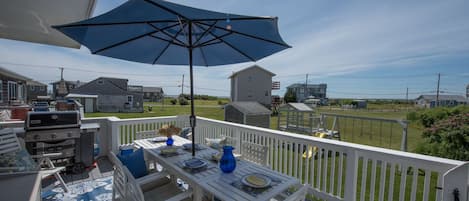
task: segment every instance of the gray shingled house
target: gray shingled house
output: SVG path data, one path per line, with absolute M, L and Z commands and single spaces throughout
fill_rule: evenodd
M 257 102 L 231 102 L 225 106 L 224 110 L 225 110 L 224 120 L 230 122 L 238 123 L 243 124 L 255 126 L 259 127 L 270 128 L 270 119 L 271 111 L 262 105 Z
M 95 105 L 98 112 L 143 112 L 143 93 L 133 90 L 132 86 L 127 85 L 129 80 L 125 79 L 104 77 L 100 77 L 83 85 L 77 88 L 70 90 L 70 94 L 74 94 L 76 96 L 82 95 L 82 97 L 92 97 L 90 96 L 84 96 L 87 95 L 93 95 L 97 96 Z M 87 104 L 85 104 L 85 111 L 87 110 L 86 107 Z
M 162 88 L 160 87 L 143 87 L 143 97 L 144 101 L 151 102 L 159 102 L 164 97 L 164 93 Z

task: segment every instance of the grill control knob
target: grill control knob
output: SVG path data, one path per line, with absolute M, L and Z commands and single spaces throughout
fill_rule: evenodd
M 51 137 L 53 139 L 57 138 L 57 135 L 56 134 L 52 134 Z
M 39 140 L 40 138 L 40 136 L 38 135 L 34 135 L 33 138 L 35 140 Z

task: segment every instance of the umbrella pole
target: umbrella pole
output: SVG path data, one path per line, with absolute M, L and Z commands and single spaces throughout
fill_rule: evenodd
M 193 88 L 194 90 L 193 83 L 193 60 L 192 35 L 192 25 L 190 21 L 188 26 L 189 38 L 189 54 L 190 74 L 190 95 L 191 107 L 190 124 L 192 131 L 192 155 L 194 158 L 195 154 L 195 132 L 196 120 L 194 108 L 194 93 Z

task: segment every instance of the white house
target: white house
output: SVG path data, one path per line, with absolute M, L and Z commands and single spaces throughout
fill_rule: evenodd
M 437 102 L 437 96 L 435 95 L 420 95 L 415 101 L 416 105 L 423 108 L 433 108 L 437 106 L 448 106 L 465 105 L 469 103 L 468 99 L 463 96 L 459 95 L 439 95 L 438 100 L 438 105 Z

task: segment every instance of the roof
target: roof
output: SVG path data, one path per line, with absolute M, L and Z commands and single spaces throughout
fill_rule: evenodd
M 27 85 L 34 86 L 47 86 L 47 85 L 37 81 L 32 80 L 28 80 L 27 83 Z
M 0 66 L 0 74 L 2 74 L 8 77 L 9 77 L 19 80 L 27 81 L 31 81 L 32 79 L 28 77 L 21 75 L 15 72 L 9 70 Z
M 143 92 L 158 92 L 162 93 L 163 91 L 161 87 L 143 87 Z
M 293 108 L 298 111 L 313 112 L 314 110 L 310 108 L 310 107 L 303 103 L 288 103 L 287 105 Z
M 232 102 L 226 105 L 228 106 L 232 106 L 240 111 L 244 114 L 252 115 L 253 114 L 257 114 L 255 115 L 262 114 L 266 114 L 270 115 L 271 113 L 271 111 L 259 103 L 257 102 L 244 101 L 241 101 L 237 102 Z
M 64 80 L 66 84 L 70 84 L 80 86 L 86 84 L 86 82 L 82 82 L 78 80 L 76 81 Z M 50 84 L 54 85 L 52 84 L 56 84 L 60 82 L 62 80 L 60 80 L 56 81 L 51 83 Z
M 463 96 L 459 95 L 439 95 L 438 99 L 441 100 L 455 100 L 459 102 L 468 102 L 468 99 Z M 417 99 L 432 100 L 436 100 L 436 95 L 422 95 L 417 98 Z
M 235 72 L 230 76 L 228 77 L 231 78 L 247 70 L 255 68 L 259 69 L 267 73 L 268 74 L 272 75 L 270 76 L 274 76 L 277 75 L 257 65 L 253 65 L 253 66 L 245 68 L 239 71 Z
M 309 84 L 308 83 L 307 88 L 320 88 L 322 86 L 327 87 L 327 84 L 323 83 L 319 83 L 321 84 Z M 294 83 L 296 84 L 292 84 L 287 87 L 288 88 L 297 88 L 299 87 L 304 88 L 305 86 L 305 84 L 301 83 Z
M 82 20 L 91 17 L 96 1 L 97 0 L 15 0 L 13 1 L 2 1 L 2 5 L 0 9 L 0 37 L 3 38 L 45 44 L 76 48 L 80 48 L 79 44 L 51 27 L 53 25 L 67 23 Z
M 126 79 L 112 78 L 100 77 L 83 85 L 77 88 L 70 90 L 70 93 L 78 94 L 97 95 L 116 95 L 131 94 L 132 92 L 127 91 L 127 89 L 120 88 L 117 84 L 113 83 L 117 80 L 122 81 L 127 81 Z M 102 83 L 98 83 L 98 79 L 103 81 Z
M 69 98 L 96 98 L 99 96 L 95 95 L 82 94 L 71 93 L 67 95 L 64 97 Z

